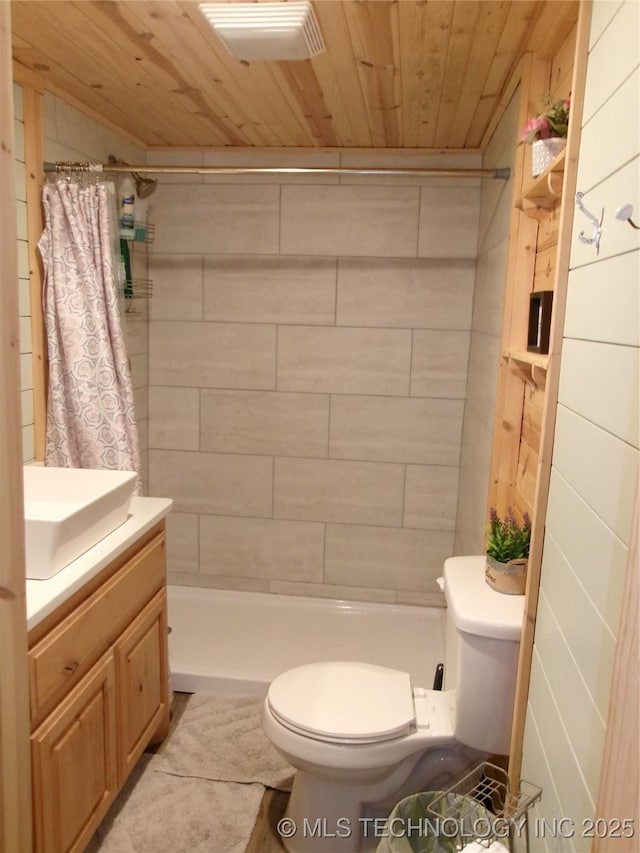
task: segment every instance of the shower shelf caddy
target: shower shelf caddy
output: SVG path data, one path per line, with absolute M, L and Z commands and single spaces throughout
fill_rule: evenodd
M 514 829 L 524 839 L 525 850 L 529 853 L 529 839 L 528 810 L 542 797 L 542 788 L 522 779 L 517 792 L 511 789 L 506 771 L 494 764 L 485 761 L 481 763 L 445 791 L 435 797 L 427 808 L 427 817 L 432 821 L 454 820 L 458 826 L 475 827 L 479 830 L 475 836 L 473 832 L 464 833 L 462 839 L 456 842 L 456 849 L 461 850 L 472 841 L 489 849 L 493 842 L 499 842 L 511 851 Z M 478 827 L 477 814 L 478 804 L 490 813 L 490 818 Z
M 150 244 L 154 242 L 155 236 L 155 225 L 145 221 L 135 221 L 132 229 L 120 230 L 120 238 L 129 240 L 129 242 Z
M 153 289 L 153 283 L 151 279 L 134 275 L 125 284 L 125 313 L 129 316 L 143 314 L 137 306 L 138 300 L 148 300 L 152 297 Z M 148 260 L 146 247 L 154 242 L 155 236 L 155 225 L 145 220 L 135 221 L 132 229 L 121 230 L 119 236 L 121 240 L 127 240 L 131 247 L 132 261 L 137 246 L 144 246 L 143 264 L 146 272 Z

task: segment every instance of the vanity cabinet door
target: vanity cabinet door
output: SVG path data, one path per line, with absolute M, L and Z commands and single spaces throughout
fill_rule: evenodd
M 166 594 L 163 590 L 155 595 L 116 643 L 115 648 L 118 706 L 118 768 L 119 784 L 122 785 L 146 746 L 157 732 L 161 738 L 166 732 L 169 717 Z
M 63 697 L 127 628 L 156 592 L 165 586 L 166 566 L 164 533 L 161 533 L 148 543 L 111 577 L 29 650 L 29 666 L 32 726 L 38 725 Z
M 35 837 L 35 853 L 66 853 L 84 850 L 92 835 L 107 811 L 117 792 L 115 665 L 111 651 L 97 663 L 35 731 L 31 735 Z

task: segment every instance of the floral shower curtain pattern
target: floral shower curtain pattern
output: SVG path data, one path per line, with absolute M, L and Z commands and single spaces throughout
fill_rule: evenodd
M 105 182 L 80 184 L 74 181 L 58 180 L 45 184 L 42 197 L 45 216 L 45 229 L 38 244 L 44 263 L 43 307 L 48 346 L 49 370 L 45 462 L 49 466 L 130 470 L 138 474 L 138 491 L 140 486 L 140 464 L 132 385 L 118 307 L 118 262 L 115 197 L 113 185 Z

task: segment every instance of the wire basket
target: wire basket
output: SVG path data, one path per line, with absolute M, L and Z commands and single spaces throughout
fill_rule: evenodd
M 146 221 L 137 220 L 129 227 L 125 228 L 121 226 L 119 230 L 119 235 L 120 239 L 131 241 L 138 243 L 152 244 L 155 239 L 155 225 Z
M 124 283 L 123 292 L 125 300 L 136 299 L 151 299 L 153 292 L 153 283 L 150 279 L 132 278 Z
M 542 797 L 542 788 L 522 779 L 517 791 L 511 790 L 507 773 L 501 768 L 489 762 L 483 762 L 438 796 L 427 806 L 428 817 L 440 821 L 449 819 L 468 829 L 458 838 L 457 849 L 461 850 L 472 841 L 487 848 L 497 841 L 510 848 L 510 841 L 514 833 L 521 835 L 524 828 L 527 851 L 528 843 L 527 810 Z M 477 808 L 480 804 L 491 815 L 490 819 L 477 820 Z M 471 825 L 473 831 L 467 831 Z
M 155 224 L 145 221 L 138 221 L 137 219 L 134 223 L 134 236 L 133 238 L 134 242 L 140 242 L 148 244 L 152 244 L 155 239 Z

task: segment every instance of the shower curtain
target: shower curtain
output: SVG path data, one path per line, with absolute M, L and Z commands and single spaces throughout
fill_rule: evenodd
M 47 337 L 49 365 L 45 466 L 128 470 L 137 472 L 137 493 L 140 489 L 140 465 L 132 386 L 118 304 L 118 285 L 120 274 L 116 203 L 114 185 L 108 182 L 81 183 L 73 180 L 59 179 L 44 185 L 42 198 L 45 216 L 45 228 L 38 245 L 44 262 L 43 310 Z

